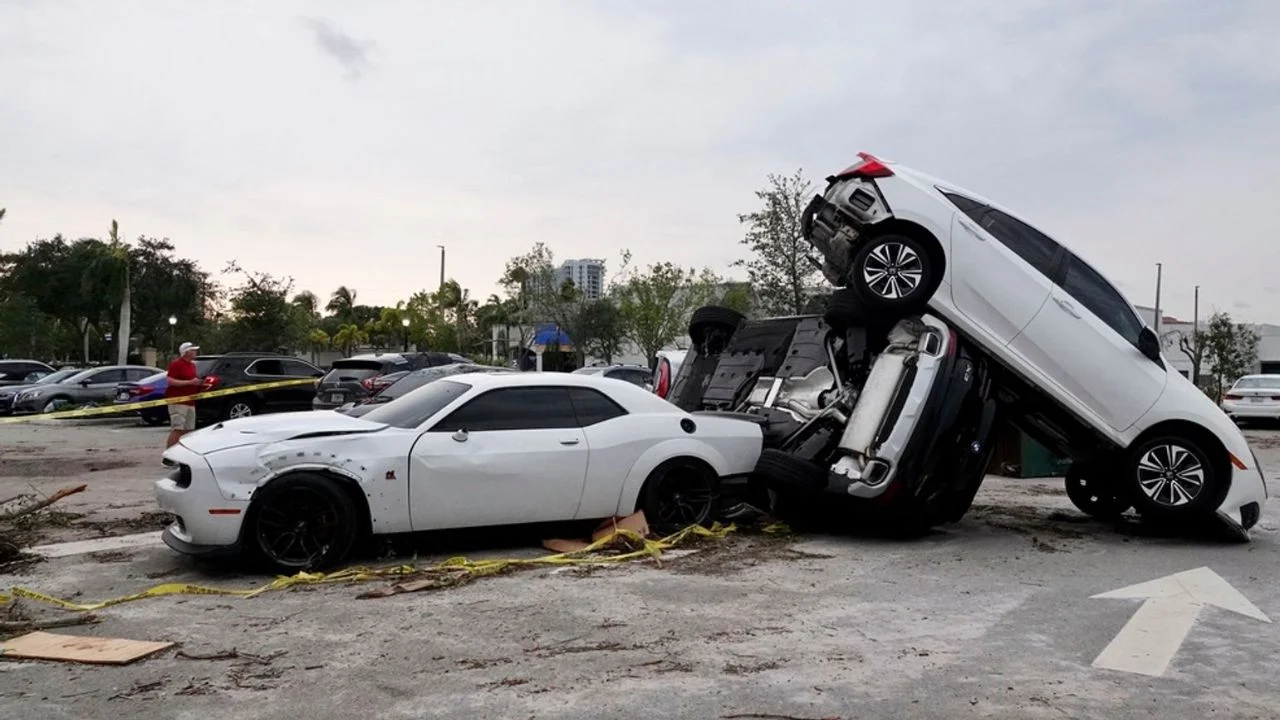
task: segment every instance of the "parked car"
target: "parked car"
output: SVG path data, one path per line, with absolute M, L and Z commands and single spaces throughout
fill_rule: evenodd
M 1280 374 L 1256 374 L 1240 377 L 1222 397 L 1221 408 L 1231 418 L 1237 422 L 1256 419 L 1264 419 L 1273 420 L 1280 419 Z
M 755 472 L 756 480 L 782 500 L 833 495 L 860 503 L 897 529 L 915 531 L 963 517 L 981 484 L 991 452 L 996 406 L 986 382 L 987 369 L 970 346 L 940 319 L 928 314 L 903 319 L 888 327 L 851 324 L 834 302 L 835 313 L 747 320 L 730 309 L 711 306 L 695 311 L 689 332 L 695 343 L 672 386 L 669 401 L 687 411 L 743 414 L 762 425 L 764 447 Z
M 667 398 L 670 392 L 671 386 L 679 371 L 688 351 L 684 350 L 661 350 L 656 355 L 656 365 L 650 385 L 650 389 L 660 397 Z
M 823 274 L 833 284 L 851 290 L 866 316 L 900 318 L 927 311 L 944 320 L 991 362 L 1000 403 L 1020 429 L 1056 454 L 1074 459 L 1066 480 L 1069 497 L 1085 512 L 1108 518 L 1133 506 L 1143 518 L 1180 523 L 1218 517 L 1243 539 L 1257 522 L 1267 495 L 1263 474 L 1244 437 L 1218 405 L 1165 362 L 1158 338 L 1117 287 L 1081 256 L 1007 208 L 954 184 L 861 152 L 859 163 L 829 177 L 824 193 L 813 198 L 802 215 L 802 234 L 821 253 Z
M 116 388 L 114 403 L 118 405 L 123 405 L 160 400 L 164 398 L 167 387 L 168 375 L 163 371 L 137 381 L 120 383 Z M 154 426 L 163 425 L 169 422 L 168 408 L 164 406 L 144 408 L 138 411 L 139 416 L 146 424 Z
M 583 367 L 572 371 L 576 374 L 597 375 L 609 378 L 622 380 L 641 387 L 648 385 L 652 379 L 652 373 L 648 368 L 634 364 L 614 364 L 612 365 Z
M 0 387 L 32 384 L 45 376 L 54 372 L 54 368 L 42 362 L 31 360 L 16 360 L 0 359 Z
M 27 384 L 0 386 L 0 415 L 7 415 L 12 414 L 17 396 L 24 391 L 41 386 L 60 382 L 82 371 L 82 368 L 74 367 L 66 367 L 47 374 L 43 374 L 39 379 Z
M 197 376 L 204 379 L 199 392 L 227 389 L 284 380 L 312 378 L 318 380 L 325 372 L 312 364 L 296 357 L 273 353 L 251 352 L 229 352 L 224 354 L 197 356 L 195 360 Z M 271 413 L 308 410 L 315 390 L 315 384 L 299 384 L 285 387 L 251 391 L 197 402 L 197 425 L 202 426 L 218 421 Z
M 158 372 L 158 368 L 148 366 L 128 365 L 111 365 L 82 370 L 57 382 L 34 385 L 20 392 L 13 401 L 14 414 L 29 413 L 47 413 L 79 407 L 93 407 L 111 404 L 116 387 L 119 383 L 131 380 L 138 380 Z
M 455 363 L 448 365 L 425 368 L 406 373 L 403 377 L 381 391 L 355 402 L 344 404 L 338 411 L 353 417 L 360 417 L 380 406 L 404 396 L 421 386 L 439 379 L 456 375 L 483 372 L 511 373 L 517 371 L 511 368 L 492 366 L 470 363 Z
M 375 353 L 358 355 L 334 361 L 315 389 L 311 404 L 312 408 L 321 410 L 336 409 L 350 402 L 357 402 L 386 386 L 378 379 L 387 375 L 421 369 L 458 363 L 472 363 L 470 359 L 453 353 L 437 352 L 416 352 L 412 353 Z
M 566 373 L 467 373 L 429 383 L 358 418 L 330 411 L 236 420 L 186 435 L 162 456 L 172 471 L 154 485 L 158 506 L 176 518 L 162 536 L 171 549 L 190 554 L 247 551 L 277 573 L 326 568 L 339 564 L 362 534 L 404 533 L 438 529 L 598 519 L 644 511 L 651 527 L 662 533 L 713 519 L 721 481 L 751 472 L 761 449 L 761 430 L 755 423 L 711 415 L 692 415 L 631 384 Z

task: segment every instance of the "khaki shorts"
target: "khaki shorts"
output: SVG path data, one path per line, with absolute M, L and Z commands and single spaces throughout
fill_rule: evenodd
M 195 429 L 196 425 L 196 409 L 194 405 L 173 404 L 168 406 L 171 429 L 176 430 L 190 431 Z

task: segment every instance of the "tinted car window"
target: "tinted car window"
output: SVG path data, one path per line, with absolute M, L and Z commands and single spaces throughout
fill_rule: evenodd
M 554 387 L 517 387 L 491 390 L 479 396 L 456 410 L 431 429 L 435 431 L 450 432 L 462 429 L 474 431 L 522 430 L 577 427 L 578 423 L 574 408 L 566 388 Z
M 195 361 L 197 375 L 201 377 L 205 376 L 211 373 L 217 365 L 220 359 L 216 358 L 211 358 L 199 359 L 198 357 Z
M 55 372 L 40 379 L 38 383 L 42 385 L 48 384 L 59 383 L 83 371 L 81 369 L 73 368 L 66 368 Z
M 649 379 L 650 374 L 646 371 L 634 369 L 620 369 L 608 373 L 609 377 L 626 381 L 639 386 L 643 386 Z
M 1132 344 L 1137 346 L 1139 334 L 1144 326 L 1129 303 L 1110 284 L 1088 265 L 1073 255 L 1069 258 L 1062 286 L 1064 290 L 1077 300 L 1096 316 Z
M 283 364 L 281 360 L 275 359 L 261 359 L 252 363 L 245 371 L 250 374 L 272 376 L 280 376 L 285 375 Z
M 89 380 L 89 382 L 94 384 L 109 383 L 117 383 L 126 381 L 125 370 L 117 368 L 97 371 L 90 373 L 86 373 L 80 380 Z
M 281 361 L 283 368 L 282 374 L 293 377 L 314 377 L 322 374 L 319 369 L 298 360 L 287 359 Z
M 1003 244 L 1044 275 L 1052 277 L 1054 268 L 1054 261 L 1060 246 L 1049 237 L 1028 225 L 998 210 L 991 209 L 982 214 L 979 224 Z
M 625 410 L 612 400 L 597 390 L 586 388 L 569 388 L 569 396 L 575 410 L 579 425 L 586 427 L 626 414 Z
M 446 380 L 427 384 L 406 395 L 399 401 L 381 405 L 363 416 L 365 420 L 406 429 L 415 429 L 456 399 L 470 390 L 470 385 Z
M 126 381 L 140 381 L 153 375 L 153 370 L 146 368 L 134 368 L 126 371 Z
M 987 210 L 987 206 L 979 202 L 955 193 L 944 192 L 943 194 L 959 209 L 972 219 L 978 220 L 983 213 Z

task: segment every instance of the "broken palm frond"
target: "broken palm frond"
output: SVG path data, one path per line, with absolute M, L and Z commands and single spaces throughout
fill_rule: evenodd
M 98 623 L 100 619 L 96 614 L 85 614 L 43 621 L 32 620 L 0 621 L 0 634 L 16 633 L 59 628 Z
M 81 485 L 63 488 L 44 498 L 22 505 L 15 509 L 0 513 L 0 522 L 13 520 L 23 516 L 29 515 L 52 505 L 68 496 L 82 492 L 87 489 L 86 483 Z M 31 496 L 20 496 L 7 502 L 8 505 L 15 500 Z
M 0 603 L 15 598 L 24 598 L 56 606 L 66 610 L 87 612 L 141 599 L 170 595 L 212 595 L 250 598 L 268 592 L 299 586 L 330 584 L 351 584 L 394 578 L 398 580 L 387 588 L 361 593 L 358 598 L 379 598 L 398 594 L 456 586 L 484 577 L 535 567 L 614 564 L 649 559 L 660 565 L 662 553 L 693 538 L 723 538 L 735 530 L 737 526 L 714 523 L 710 528 L 694 525 L 663 538 L 651 539 L 622 527 L 577 550 L 532 558 L 512 558 L 473 560 L 463 557 L 453 557 L 436 564 L 421 568 L 410 564 L 381 568 L 355 567 L 328 573 L 301 572 L 292 576 L 284 576 L 255 589 L 229 589 L 178 583 L 162 584 L 132 595 L 93 603 L 76 603 L 20 587 L 14 587 L 8 597 L 0 592 Z

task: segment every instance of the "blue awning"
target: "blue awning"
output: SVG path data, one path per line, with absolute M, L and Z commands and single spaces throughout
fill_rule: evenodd
M 532 350 L 539 351 L 558 344 L 560 350 L 568 350 L 572 348 L 572 342 L 569 336 L 556 325 L 545 325 L 536 330 L 530 344 Z

